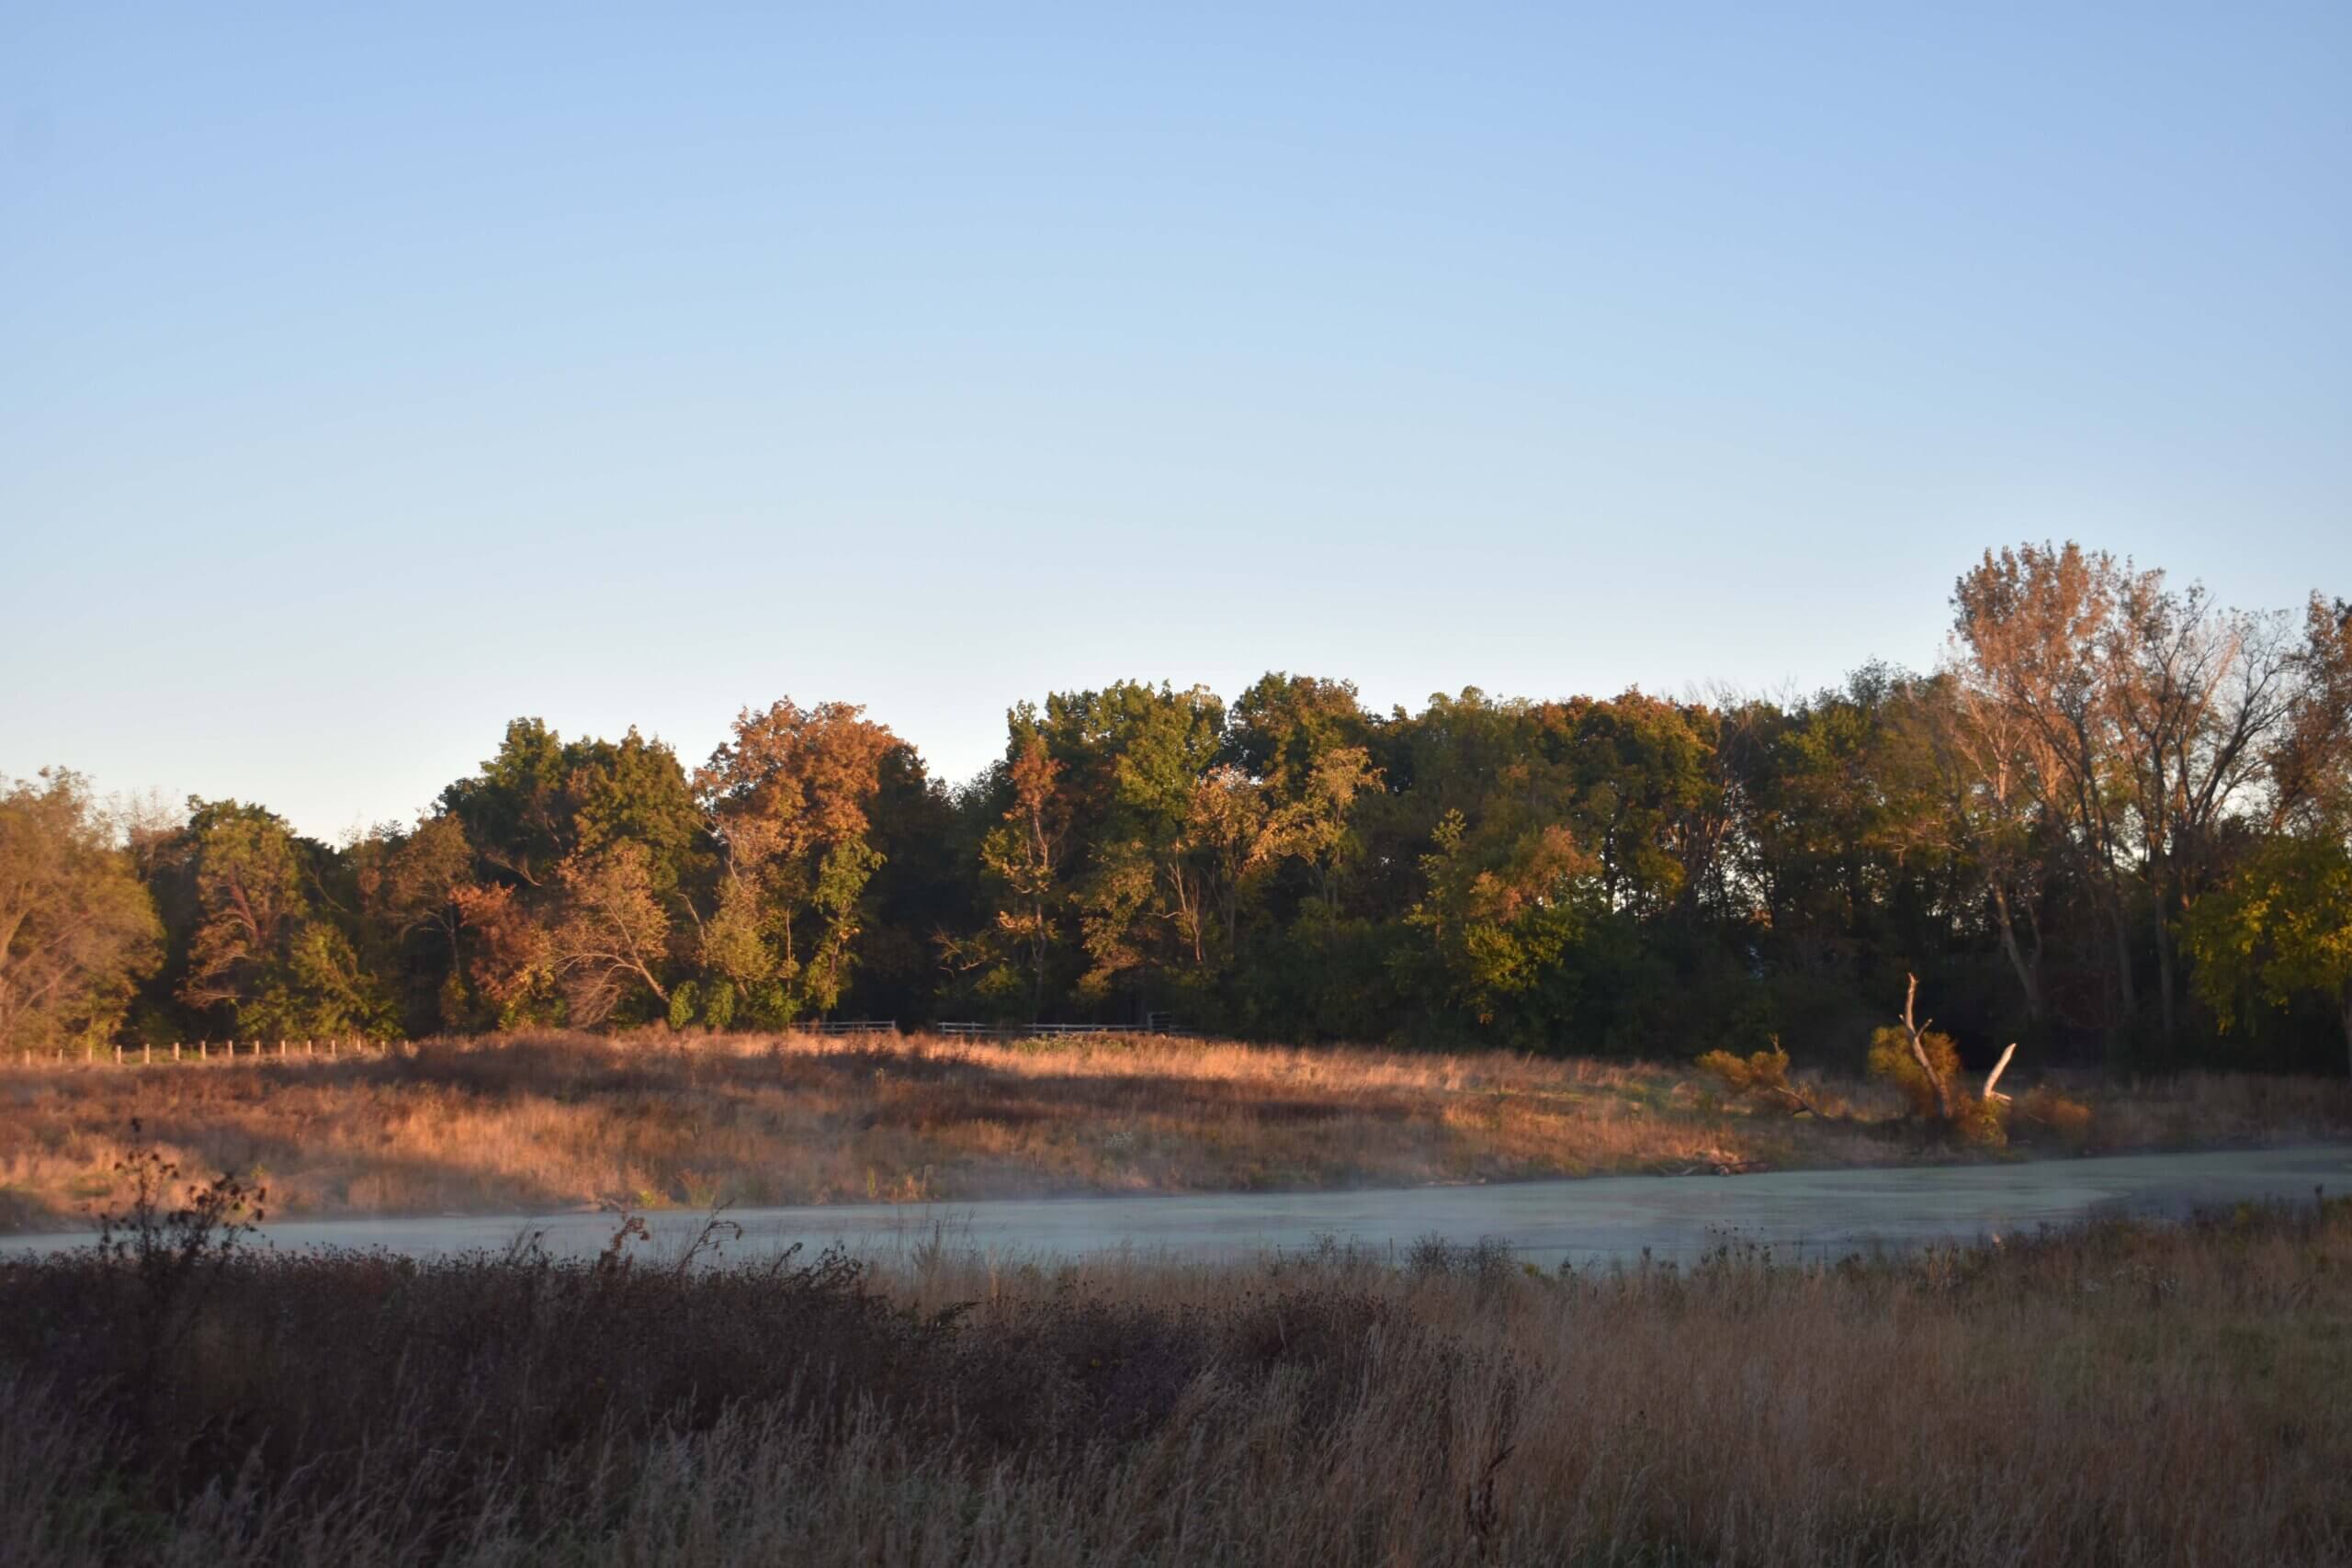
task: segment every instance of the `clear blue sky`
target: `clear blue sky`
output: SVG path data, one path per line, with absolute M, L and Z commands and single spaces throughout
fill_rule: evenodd
M 1951 581 L 1986 544 L 2072 534 L 2264 606 L 2352 589 L 2352 5 L 1114 6 L 147 6 L 0 5 L 0 773 L 63 761 L 113 788 L 260 798 L 316 834 L 412 814 L 526 712 L 573 734 L 642 726 L 698 760 L 744 703 L 855 699 L 959 777 L 998 751 L 1009 702 L 1129 675 L 1237 689 L 1270 667 L 1352 677 L 1379 706 L 1470 683 L 1511 695 L 1825 682 L 1871 654 L 1925 666 L 1940 647 Z

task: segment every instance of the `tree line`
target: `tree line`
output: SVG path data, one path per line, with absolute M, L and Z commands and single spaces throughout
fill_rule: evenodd
M 2299 613 L 2231 611 L 2163 574 L 2070 543 L 1990 551 L 1956 582 L 1947 656 L 1927 674 L 1874 664 L 1808 697 L 1494 699 L 1475 689 L 1380 715 L 1345 681 L 1273 672 L 1228 703 L 1204 688 L 1125 682 L 1012 708 L 1002 758 L 958 787 L 933 776 L 912 747 L 846 703 L 746 710 L 699 764 L 641 735 L 564 739 L 536 718 L 516 718 L 479 771 L 448 785 L 417 820 L 322 844 L 255 803 L 191 799 L 184 811 L 105 806 L 75 773 L 55 769 L 0 792 L 0 1031 L 9 1050 L 91 1042 L 475 1031 L 537 1025 L 775 1029 L 825 1016 L 1111 1022 L 1160 1015 L 1234 1036 L 1660 1055 L 1785 1043 L 1804 1059 L 1857 1061 L 1910 973 L 1971 1053 L 2029 1038 L 2052 1058 L 2154 1067 L 2205 1061 L 2318 1067 L 2352 1052 L 2352 606 L 2315 594 Z

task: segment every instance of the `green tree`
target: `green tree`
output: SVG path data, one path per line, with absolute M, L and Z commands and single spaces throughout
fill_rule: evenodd
M 422 884 L 409 892 L 448 943 L 453 961 L 440 989 L 445 1018 L 485 1007 L 503 1026 L 565 1021 L 582 1027 L 645 1013 L 649 997 L 665 1004 L 682 963 L 672 932 L 715 875 L 704 809 L 673 749 L 631 728 L 618 742 L 588 738 L 566 741 L 538 718 L 517 718 L 508 725 L 499 749 L 476 775 L 445 788 L 435 821 L 455 826 L 411 835 L 384 870 L 395 893 L 408 886 L 395 872 L 413 873 Z M 458 838 L 473 852 L 471 880 L 451 880 Z
M 198 913 L 179 993 L 188 1006 L 220 1016 L 240 1034 L 279 1037 L 332 1034 L 347 1031 L 387 1032 L 398 1025 L 398 1010 L 381 976 L 363 968 L 349 932 L 319 897 L 335 857 L 325 846 L 297 838 L 273 812 L 231 800 L 208 803 L 194 799 L 185 838 Z
M 1308 869 L 1317 896 L 1328 913 L 1338 912 L 1343 872 L 1363 854 L 1363 840 L 1353 822 L 1358 798 L 1380 791 L 1383 776 L 1364 746 L 1331 747 L 1317 753 L 1281 805 L 1262 813 L 1264 822 L 1257 858 L 1276 861 L 1292 860 Z
M 1543 811 L 1509 798 L 1474 830 L 1458 811 L 1441 820 L 1422 865 L 1428 891 L 1404 918 L 1427 939 L 1425 953 L 1407 962 L 1419 972 L 1423 993 L 1439 1013 L 1458 1012 L 1516 1044 L 1549 1046 L 1572 1003 L 1560 989 L 1574 977 L 1563 961 L 1605 903 L 1598 859 L 1577 842 L 1569 829 Z
M 1198 784 L 1216 765 L 1225 742 L 1223 704 L 1203 687 L 1178 692 L 1169 685 L 1121 681 L 1101 690 L 1051 694 L 1041 715 L 1024 707 L 1012 715 L 1013 755 L 1023 753 L 1033 734 L 1055 764 L 1053 786 L 1076 853 L 1061 872 L 1084 965 L 1075 983 L 1077 998 L 1097 1010 L 1115 998 L 1139 1004 L 1154 987 L 1197 967 L 1185 934 L 1188 907 L 1197 914 L 1201 893 L 1192 822 Z
M 441 809 L 459 822 L 483 862 L 514 883 L 538 888 L 552 877 L 554 866 L 577 846 L 577 833 L 567 789 L 572 765 L 559 735 L 537 717 L 511 720 L 497 752 L 483 763 L 478 774 L 450 784 L 442 794 Z
M 1272 830 L 1264 787 L 1239 767 L 1226 763 L 1212 768 L 1194 782 L 1184 825 L 1171 861 L 1170 886 L 1175 897 L 1179 934 L 1189 948 L 1193 965 L 1202 972 L 1231 959 L 1238 943 L 1240 915 L 1259 876 L 1272 855 Z
M 82 776 L 63 770 L 45 770 L 36 781 L 0 782 L 0 1048 L 44 1050 L 72 1040 L 95 1041 L 110 1035 L 126 1014 L 137 980 L 153 969 L 160 954 L 161 929 L 149 895 L 116 842 L 113 825 L 96 805 Z
M 931 776 L 915 748 L 901 742 L 886 753 L 879 770 L 879 788 L 869 809 L 868 842 L 881 859 L 865 893 L 851 984 L 839 1007 L 855 1016 L 927 1021 L 937 1016 L 943 951 L 954 933 L 973 931 L 987 917 L 978 852 L 981 829 L 956 794 Z
M 464 1027 L 470 1016 L 464 943 L 468 924 L 469 894 L 475 886 L 475 853 L 458 819 L 445 813 L 427 817 L 408 832 L 385 831 L 355 847 L 353 869 L 364 908 L 383 935 L 387 966 L 398 964 L 413 944 L 424 947 L 420 968 L 426 980 L 428 1023 L 452 1029 Z
M 1060 876 L 1069 824 L 1067 807 L 1058 786 L 1062 770 L 1035 730 L 1017 738 L 1015 751 L 1003 772 L 1010 796 L 996 825 L 982 839 L 978 860 L 998 893 L 991 926 L 978 940 L 950 950 L 950 961 L 978 973 L 979 996 L 1000 1004 L 1025 988 L 1031 1021 L 1041 1019 L 1049 963 L 1060 934 L 1061 915 L 1067 897 Z
M 2226 1033 L 2241 1021 L 2248 1000 L 2280 1009 L 2308 997 L 2330 1004 L 2340 1021 L 2348 1061 L 2352 1061 L 2352 852 L 2341 838 L 2312 835 L 2274 837 L 2262 843 L 2229 879 L 2197 900 L 2184 922 L 2185 944 L 2195 961 L 2198 990 Z

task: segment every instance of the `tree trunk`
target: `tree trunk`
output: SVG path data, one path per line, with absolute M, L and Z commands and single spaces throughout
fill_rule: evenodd
M 2021 985 L 2030 1021 L 2038 1027 L 2041 1015 L 2041 998 L 2039 974 L 2039 951 L 2035 953 L 2033 962 L 2029 962 L 2017 939 L 2006 890 L 1996 881 L 1991 884 L 1991 892 L 2002 949 Z
M 2341 1013 L 2347 1051 L 2347 1066 L 2352 1066 L 2352 977 L 2347 977 L 2343 989 Z
M 2122 1021 L 2127 1027 L 2137 1014 L 2137 996 L 2132 961 L 2131 934 L 2123 902 L 2120 892 L 2110 889 L 2110 920 L 2115 942 L 2117 972 Z
M 1044 971 L 1046 959 L 1045 914 L 1043 901 L 1039 900 L 1034 906 L 1037 934 L 1032 940 L 1033 993 L 1032 1022 L 1042 1021 L 1042 1003 Z
M 2175 964 L 2165 916 L 2164 899 L 2155 900 L 2154 931 L 2158 970 L 2158 984 L 2162 1040 L 2168 1049 L 2176 1041 Z

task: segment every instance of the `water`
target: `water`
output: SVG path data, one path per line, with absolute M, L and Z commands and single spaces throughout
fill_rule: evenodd
M 1643 1255 L 1686 1262 L 1730 1236 L 1770 1246 L 1778 1258 L 1820 1258 L 2018 1234 L 2107 1213 L 2182 1216 L 2195 1208 L 2265 1201 L 2312 1201 L 2314 1189 L 2352 1193 L 2352 1145 L 1948 1167 L 1792 1172 L 1732 1177 L 1618 1177 L 1486 1186 L 1287 1193 L 1056 1199 L 918 1205 L 863 1204 L 732 1211 L 743 1235 L 727 1245 L 729 1257 L 764 1256 L 797 1242 L 888 1256 L 943 1235 L 952 1247 L 1003 1256 L 1068 1258 L 1117 1251 L 1204 1261 L 1311 1248 L 1325 1235 L 1378 1249 L 1403 1248 L 1432 1234 L 1460 1245 L 1495 1237 L 1539 1266 L 1632 1261 Z M 616 1225 L 608 1214 L 571 1213 L 546 1216 L 428 1217 L 271 1223 L 264 1234 L 272 1247 L 380 1248 L 412 1256 L 503 1248 L 530 1232 L 553 1254 L 584 1256 L 603 1250 Z M 701 1227 L 703 1215 L 675 1211 L 649 1214 L 650 1256 L 675 1255 Z M 88 1235 L 0 1236 L 0 1252 L 39 1251 L 87 1244 Z

